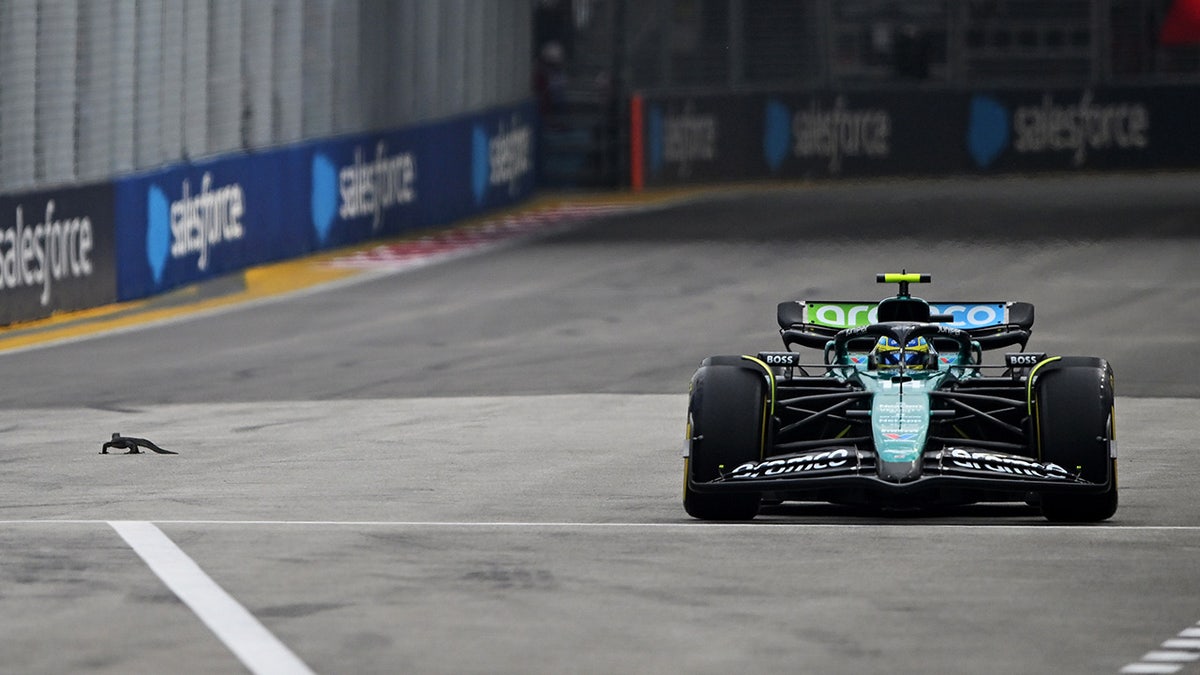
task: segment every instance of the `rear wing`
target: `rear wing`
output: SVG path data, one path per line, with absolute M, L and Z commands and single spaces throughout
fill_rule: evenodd
M 1034 305 L 1024 302 L 929 302 L 930 321 L 946 324 L 965 331 L 985 350 L 1017 345 L 1023 350 L 1030 336 L 1034 319 Z M 777 317 L 785 344 L 821 349 L 840 330 L 878 322 L 878 302 L 788 301 L 778 304 Z

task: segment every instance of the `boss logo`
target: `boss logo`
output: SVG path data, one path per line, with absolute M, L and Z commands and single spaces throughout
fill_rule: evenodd
M 1012 368 L 1031 367 L 1036 365 L 1047 357 L 1045 353 L 1005 353 L 1006 365 Z
M 771 353 L 759 353 L 759 359 L 768 365 L 773 366 L 793 366 L 797 364 L 799 360 L 799 354 L 788 352 L 777 352 Z

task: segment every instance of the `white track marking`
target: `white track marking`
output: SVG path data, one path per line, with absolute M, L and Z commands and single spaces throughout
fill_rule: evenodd
M 1146 653 L 1143 657 L 1143 661 L 1160 662 L 1190 662 L 1200 660 L 1200 653 L 1177 650 L 1157 650 Z
M 240 660 L 253 673 L 312 674 L 311 670 L 252 615 L 218 585 L 189 557 L 152 523 L 141 521 L 108 521 L 110 525 L 164 582 Z
M 765 532 L 783 529 L 885 529 L 893 531 L 928 529 L 962 529 L 978 532 L 992 530 L 1075 531 L 1079 533 L 1101 531 L 1150 532 L 1200 532 L 1200 526 L 1123 526 L 1118 524 L 1098 525 L 1004 524 L 988 523 L 986 517 L 980 517 L 980 522 L 968 524 L 913 523 L 900 521 L 893 523 L 796 523 L 783 520 L 761 520 L 742 522 L 712 522 L 694 521 L 672 522 L 583 522 L 561 521 L 373 521 L 267 520 L 155 519 L 152 523 L 187 525 L 277 526 L 384 527 L 512 528 L 646 528 L 681 529 L 714 528 L 722 529 L 739 528 L 759 529 Z M 114 521 L 91 519 L 13 519 L 0 521 L 0 525 L 89 524 L 107 524 Z M 1179 637 L 1200 637 L 1200 628 L 1185 630 Z
M 719 529 L 742 528 L 757 529 L 766 532 L 782 529 L 885 529 L 892 531 L 927 529 L 953 530 L 960 529 L 975 532 L 995 530 L 1071 531 L 1086 532 L 1118 530 L 1130 532 L 1155 531 L 1200 532 L 1200 526 L 1146 526 L 1124 527 L 1116 525 L 1089 526 L 1036 524 L 931 524 L 891 523 L 793 523 L 784 521 L 720 522 L 687 521 L 683 522 L 606 522 L 504 521 L 495 522 L 479 521 L 278 521 L 154 520 L 158 523 L 190 525 L 313 526 L 354 527 L 358 526 L 435 528 L 439 527 L 469 529 L 474 528 L 518 528 L 639 529 L 643 528 L 680 529 Z
M 1125 674 L 1167 674 L 1180 672 L 1186 664 L 1200 662 L 1200 621 L 1192 626 L 1184 629 L 1178 633 L 1176 637 L 1165 640 L 1158 649 L 1150 651 L 1143 655 L 1139 661 L 1124 666 L 1119 672 Z

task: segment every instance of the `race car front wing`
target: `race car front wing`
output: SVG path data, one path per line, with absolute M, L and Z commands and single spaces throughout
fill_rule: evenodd
M 1108 485 L 1088 481 L 1060 466 L 1021 456 L 967 447 L 949 447 L 924 453 L 919 459 L 921 470 L 916 478 L 901 483 L 879 477 L 878 468 L 880 461 L 873 451 L 847 445 L 776 456 L 730 468 L 712 481 L 688 483 L 696 492 L 797 492 L 845 487 L 867 488 L 874 492 L 902 494 L 951 485 L 982 491 L 1017 492 L 1103 491 Z

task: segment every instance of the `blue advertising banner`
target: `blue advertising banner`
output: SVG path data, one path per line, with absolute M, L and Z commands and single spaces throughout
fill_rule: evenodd
M 447 223 L 525 199 L 534 190 L 534 106 L 529 102 L 405 129 L 331 139 L 265 152 L 173 167 L 119 181 L 116 187 L 118 273 L 118 297 L 130 300 L 267 262 Z
M 300 169 L 295 149 L 250 157 L 235 157 L 173 168 L 120 181 L 116 187 L 118 235 L 118 292 L 121 300 L 142 297 L 180 285 L 217 276 L 263 262 L 301 254 L 311 249 L 311 239 L 297 221 L 294 204 L 305 195 L 306 176 Z
M 388 133 L 356 136 L 311 146 L 311 219 L 317 248 L 334 247 L 381 236 L 393 236 L 417 228 L 431 227 L 518 202 L 530 194 L 534 187 L 533 165 L 535 114 L 531 103 Z

